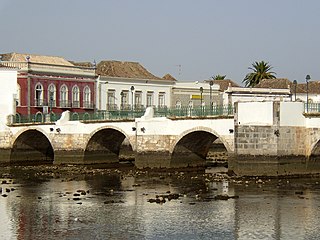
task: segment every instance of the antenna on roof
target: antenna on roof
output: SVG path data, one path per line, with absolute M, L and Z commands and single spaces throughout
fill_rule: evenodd
M 178 74 L 180 78 L 181 75 L 181 71 L 182 65 L 181 64 L 177 64 L 179 65 L 175 65 L 180 69 L 178 69 L 179 73 Z

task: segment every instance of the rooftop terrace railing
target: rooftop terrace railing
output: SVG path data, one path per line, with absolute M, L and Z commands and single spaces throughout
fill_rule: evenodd
M 90 77 L 94 77 L 95 73 L 95 72 L 94 68 L 90 68 L 86 67 L 61 65 L 43 63 L 25 62 L 4 61 L 0 61 L 2 67 L 15 68 L 24 71 L 46 72 L 55 73 L 72 74 Z
M 307 113 L 320 113 L 320 103 L 304 103 L 304 112 Z
M 230 105 L 220 105 L 218 106 L 212 106 L 210 109 L 210 106 L 194 107 L 188 107 L 170 108 L 164 107 L 154 108 L 154 117 L 181 118 L 205 118 L 219 116 L 233 116 L 234 112 L 234 108 Z M 140 108 L 142 109 L 128 110 L 98 111 L 94 113 L 84 113 L 70 112 L 70 121 L 81 121 L 86 122 L 97 121 L 120 120 L 131 120 L 142 117 L 144 115 L 146 108 Z M 48 123 L 57 121 L 61 116 L 53 113 L 47 114 L 38 113 L 34 115 L 26 115 L 22 116 L 18 114 L 12 117 L 10 122 L 14 124 L 21 123 Z

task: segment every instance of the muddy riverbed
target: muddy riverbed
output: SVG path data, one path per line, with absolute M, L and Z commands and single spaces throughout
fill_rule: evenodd
M 241 178 L 226 175 L 226 168 L 199 169 L 193 172 L 184 170 L 166 171 L 139 171 L 129 164 L 123 164 L 116 166 L 54 166 L 50 165 L 30 166 L 0 166 L 0 239 L 194 239 L 320 239 L 320 233 L 318 224 L 320 219 L 320 180 L 318 176 L 303 178 Z

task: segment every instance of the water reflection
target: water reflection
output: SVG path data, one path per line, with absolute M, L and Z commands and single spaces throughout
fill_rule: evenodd
M 320 190 L 317 179 L 265 180 L 256 179 L 246 180 L 221 179 L 213 182 L 209 175 L 203 173 L 191 174 L 181 172 L 171 173 L 153 173 L 143 172 L 137 173 L 133 170 L 125 173 L 114 171 L 108 174 L 86 175 L 76 179 L 68 178 L 37 178 L 33 171 L 29 171 L 17 174 L 12 172 L 12 178 L 1 178 L 2 197 L 0 197 L 0 239 L 7 239 L 123 239 L 320 239 L 319 222 Z M 149 203 L 148 199 L 161 195 L 170 193 L 180 193 L 179 199 L 168 200 L 163 204 Z M 225 194 L 232 196 L 240 196 L 236 199 L 222 200 L 214 200 L 215 196 Z

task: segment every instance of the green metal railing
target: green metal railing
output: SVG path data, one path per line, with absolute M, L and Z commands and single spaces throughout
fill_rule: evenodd
M 234 110 L 232 106 L 233 105 L 220 105 L 218 106 L 212 106 L 210 109 L 210 106 L 188 107 L 173 108 L 169 108 L 155 109 L 154 115 L 158 117 L 172 117 L 170 118 L 179 117 L 200 117 L 221 116 L 225 116 L 232 115 L 234 114 Z
M 320 113 L 320 103 L 312 103 L 308 102 L 310 103 L 304 103 L 304 112 L 307 113 Z
M 45 115 L 41 113 L 42 114 L 38 113 L 39 114 L 26 115 L 22 115 L 18 114 L 9 116 L 10 120 L 8 120 L 12 123 L 41 123 L 54 122 L 60 119 L 61 115 L 59 114 L 53 114 L 55 113 Z
M 221 105 L 217 106 L 208 106 L 169 108 L 165 107 L 159 108 L 154 108 L 154 116 L 157 117 L 180 118 L 201 118 L 217 116 L 231 116 L 234 114 L 234 110 L 233 106 L 229 105 Z M 116 120 L 132 120 L 135 118 L 139 118 L 143 116 L 146 109 L 141 108 L 134 110 L 122 110 L 102 111 L 98 111 L 94 113 L 82 113 L 70 112 L 70 121 L 82 121 L 86 122 L 93 121 Z M 40 113 L 33 115 L 24 115 L 24 116 L 17 114 L 14 116 L 10 116 L 13 118 L 9 121 L 12 123 L 47 123 L 54 122 L 60 119 L 61 115 L 55 114 L 53 113 L 45 115 Z

